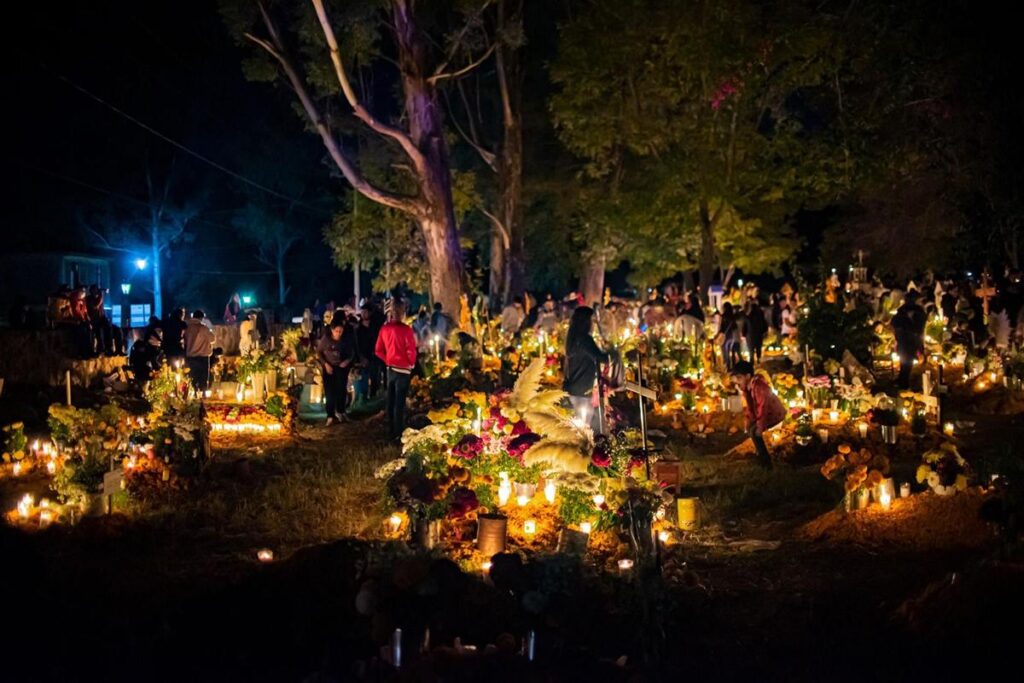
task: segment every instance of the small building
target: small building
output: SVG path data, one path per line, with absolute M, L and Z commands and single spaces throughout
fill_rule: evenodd
M 31 322 L 37 325 L 44 321 L 47 300 L 63 283 L 71 287 L 98 285 L 108 291 L 105 304 L 112 324 L 121 327 L 144 327 L 151 313 L 152 301 L 142 282 L 123 288 L 121 282 L 130 283 L 133 272 L 119 266 L 119 260 L 92 254 L 53 251 L 0 254 L 0 319 L 10 325 L 9 314 L 15 306 L 27 306 Z

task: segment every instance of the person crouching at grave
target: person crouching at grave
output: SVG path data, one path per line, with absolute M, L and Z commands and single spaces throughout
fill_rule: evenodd
M 766 379 L 761 375 L 756 375 L 750 362 L 741 360 L 734 365 L 731 374 L 740 389 L 744 399 L 746 419 L 746 430 L 754 445 L 760 465 L 766 469 L 772 469 L 772 461 L 764 439 L 764 432 L 782 422 L 787 411 L 781 401 L 772 391 Z

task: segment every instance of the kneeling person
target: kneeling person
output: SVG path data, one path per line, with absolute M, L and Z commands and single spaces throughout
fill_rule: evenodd
M 738 361 L 731 372 L 743 395 L 746 415 L 746 429 L 755 447 L 759 462 L 765 469 L 771 469 L 772 463 L 763 435 L 769 429 L 782 422 L 785 416 L 785 408 L 781 401 L 773 392 L 764 376 L 754 374 L 752 363 L 745 361 Z

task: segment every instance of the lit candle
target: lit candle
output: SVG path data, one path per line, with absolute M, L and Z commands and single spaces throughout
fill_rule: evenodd
M 595 507 L 601 507 L 605 502 L 605 496 L 599 493 L 593 496 L 593 500 Z
M 867 438 L 868 430 L 868 424 L 862 421 L 857 424 L 860 436 L 863 440 Z
M 818 430 L 818 434 L 820 439 L 823 443 L 828 443 L 829 437 L 829 433 L 827 429 L 822 428 Z
M 507 481 L 503 481 L 499 486 L 498 491 L 499 505 L 503 506 L 507 504 L 511 494 L 511 486 Z
M 274 554 L 272 550 L 265 548 L 258 550 L 257 557 L 259 561 L 265 563 L 273 561 L 274 557 Z
M 592 529 L 592 525 L 590 521 L 585 521 L 580 524 L 580 530 L 586 534 L 590 534 Z
M 389 518 L 388 522 L 390 531 L 392 534 L 396 534 L 400 529 L 402 522 L 402 517 L 397 514 L 392 514 Z
M 532 535 L 536 533 L 536 521 L 532 519 L 528 519 L 524 521 L 523 530 L 524 534 L 528 536 Z
M 29 494 L 25 494 L 19 502 L 17 507 L 19 514 L 23 519 L 27 519 L 29 517 L 33 501 L 33 497 Z
M 883 485 L 881 489 L 879 497 L 879 501 L 883 510 L 889 510 L 891 506 L 891 495 L 889 491 L 887 486 Z
M 779 443 L 781 440 L 781 434 L 778 432 L 772 432 L 772 439 L 773 443 Z
M 900 498 L 906 498 L 910 497 L 911 493 L 910 483 L 903 483 L 900 488 Z
M 482 571 L 485 575 L 488 574 L 492 566 L 492 562 L 490 560 L 486 560 L 482 562 L 481 567 Z
M 670 533 L 667 531 L 660 531 L 658 535 L 659 542 L 666 543 L 670 540 Z
M 544 490 L 544 494 L 546 499 L 548 503 L 554 503 L 556 495 L 556 487 L 553 481 L 548 481 L 545 485 Z
M 440 364 L 441 360 L 440 343 L 439 335 L 435 335 L 433 339 L 434 344 L 437 363 Z
M 40 516 L 40 527 L 46 527 L 52 522 L 53 518 L 53 511 L 46 509 L 41 511 Z
M 620 571 L 624 573 L 627 572 L 633 568 L 634 564 L 633 559 L 620 559 L 617 564 Z
M 954 435 L 955 428 L 953 422 L 946 422 L 943 426 L 943 431 L 945 435 L 950 436 Z
M 527 495 L 521 494 L 516 497 L 518 507 L 524 507 L 529 503 L 530 499 Z
M 14 476 L 20 476 L 22 469 L 22 464 L 20 461 L 13 464 L 13 472 Z
M 833 410 L 829 412 L 829 417 L 830 421 L 834 423 L 839 421 L 839 412 L 835 410 Z

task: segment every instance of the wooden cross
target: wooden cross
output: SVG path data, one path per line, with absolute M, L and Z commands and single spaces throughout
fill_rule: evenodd
M 995 287 L 990 285 L 989 280 L 989 275 L 987 269 L 982 272 L 981 279 L 981 286 L 975 292 L 976 296 L 982 299 L 984 319 L 987 324 L 989 312 L 989 304 L 990 298 L 996 295 L 997 291 Z

